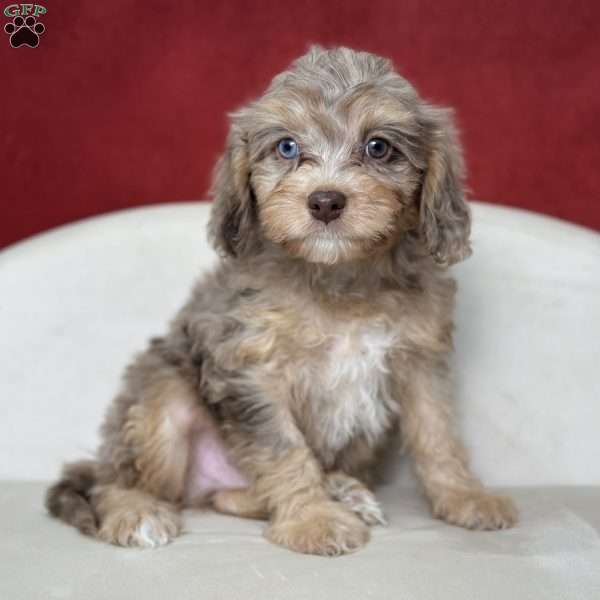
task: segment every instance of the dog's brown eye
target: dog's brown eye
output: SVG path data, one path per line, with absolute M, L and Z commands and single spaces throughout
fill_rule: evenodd
M 298 144 L 294 139 L 290 138 L 284 138 L 278 142 L 277 147 L 278 152 L 281 157 L 288 160 L 293 159 L 297 157 L 299 153 Z
M 369 157 L 376 159 L 383 159 L 388 157 L 391 151 L 391 147 L 389 143 L 385 140 L 381 138 L 372 138 L 367 142 L 366 147 L 366 152 Z

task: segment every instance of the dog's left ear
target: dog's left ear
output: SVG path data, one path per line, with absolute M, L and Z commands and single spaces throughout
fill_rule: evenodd
M 426 165 L 421 190 L 419 214 L 420 222 L 420 233 L 427 247 L 438 264 L 447 266 L 467 258 L 471 253 L 469 240 L 471 223 L 470 210 L 465 200 L 463 186 L 463 168 L 462 152 L 449 110 L 423 105 L 421 115 L 421 125 L 426 141 Z
M 209 239 L 217 251 L 233 257 L 240 257 L 249 253 L 256 244 L 256 218 L 253 194 L 250 184 L 250 176 L 247 140 L 239 125 L 234 122 L 231 126 L 227 141 L 226 150 L 217 163 L 213 179 L 213 183 L 209 194 L 213 202 L 208 228 Z

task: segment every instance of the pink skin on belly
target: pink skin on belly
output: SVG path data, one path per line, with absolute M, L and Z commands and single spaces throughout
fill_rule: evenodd
M 231 463 L 227 455 L 226 449 L 212 420 L 206 413 L 197 418 L 191 438 L 190 452 L 185 494 L 185 504 L 196 504 L 203 501 L 209 495 L 220 490 L 247 487 L 248 483 L 244 477 Z

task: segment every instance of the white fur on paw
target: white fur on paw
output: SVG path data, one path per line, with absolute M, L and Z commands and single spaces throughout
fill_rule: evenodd
M 149 548 L 154 548 L 165 545 L 171 541 L 168 531 L 155 519 L 151 517 L 147 517 L 141 522 L 131 535 L 131 545 Z
M 353 510 L 367 525 L 387 525 L 387 521 L 380 505 L 370 491 L 365 488 L 358 488 L 350 491 L 339 500 Z
M 341 473 L 333 473 L 328 476 L 327 481 L 328 490 L 333 499 L 344 504 L 362 519 L 362 521 L 369 525 L 387 525 L 387 521 L 383 512 L 373 493 L 358 480 L 354 478 Z
M 122 546 L 144 548 L 156 548 L 167 544 L 180 532 L 180 525 L 179 516 L 173 511 L 158 506 L 139 511 L 125 509 L 112 513 L 106 517 L 99 531 L 99 538 L 110 543 Z

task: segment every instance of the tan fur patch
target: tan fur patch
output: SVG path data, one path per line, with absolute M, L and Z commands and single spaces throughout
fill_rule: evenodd
M 335 556 L 352 552 L 365 545 L 370 537 L 369 528 L 347 507 L 337 502 L 328 501 L 308 504 L 293 514 L 281 519 L 274 520 L 265 531 L 265 535 L 270 541 L 298 552 L 331 556 Z
M 212 506 L 219 512 L 245 518 L 266 520 L 270 516 L 264 499 L 256 496 L 252 490 L 245 488 L 241 489 L 222 490 L 213 495 L 212 502 Z
M 432 507 L 434 516 L 454 525 L 476 530 L 493 530 L 510 528 L 516 524 L 518 517 L 515 505 L 509 498 L 491 494 L 483 490 L 472 490 L 458 490 L 449 492 L 435 498 Z
M 135 449 L 136 456 L 135 465 L 139 473 L 138 487 L 161 498 L 179 502 L 183 493 L 188 462 L 190 433 L 200 412 L 194 392 L 181 378 L 160 379 L 146 388 L 143 401 L 130 408 L 125 426 L 125 441 Z

